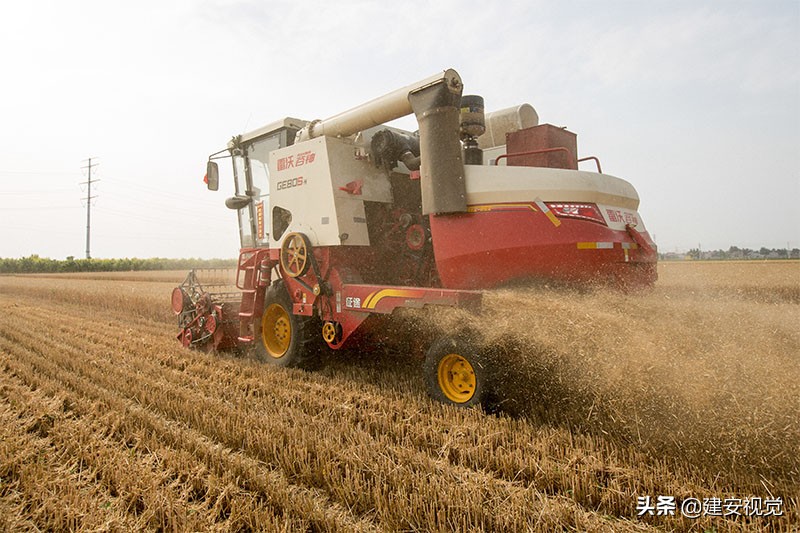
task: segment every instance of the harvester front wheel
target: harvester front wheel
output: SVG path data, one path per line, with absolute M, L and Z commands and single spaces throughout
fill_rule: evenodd
M 485 404 L 488 400 L 490 391 L 490 366 L 484 354 L 464 336 L 447 336 L 437 340 L 427 352 L 424 365 L 424 371 L 428 393 L 434 399 L 443 403 L 463 407 Z
M 255 350 L 256 356 L 260 361 L 283 367 L 303 367 L 313 355 L 314 335 L 318 329 L 313 327 L 313 318 L 292 314 L 292 303 L 288 293 L 282 282 L 276 282 L 267 291 L 265 299 L 266 304 L 260 325 L 260 331 L 255 344 Z

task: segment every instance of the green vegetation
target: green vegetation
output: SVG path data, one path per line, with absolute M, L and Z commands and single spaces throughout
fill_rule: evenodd
M 800 249 L 794 248 L 790 250 L 785 248 L 778 248 L 770 249 L 762 246 L 759 250 L 745 248 L 740 248 L 736 246 L 732 246 L 727 250 L 702 250 L 698 248 L 693 248 L 686 253 L 677 253 L 673 252 L 659 253 L 659 260 L 682 260 L 686 259 L 697 260 L 745 260 L 750 259 L 754 260 L 775 259 L 800 259 Z
M 159 258 L 79 259 L 70 256 L 63 260 L 59 260 L 39 257 L 37 254 L 21 258 L 0 258 L 0 273 L 44 273 L 67 272 L 101 272 L 126 271 L 179 270 L 187 270 L 193 268 L 221 268 L 236 267 L 236 259 L 199 259 L 195 258 L 181 259 Z

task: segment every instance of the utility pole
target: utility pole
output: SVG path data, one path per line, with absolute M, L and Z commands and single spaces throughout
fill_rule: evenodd
M 92 163 L 92 158 L 89 158 L 86 166 L 82 167 L 88 169 L 88 181 L 80 183 L 87 185 L 87 193 L 86 200 L 87 214 L 86 237 L 86 259 L 91 259 L 90 248 L 90 238 L 91 216 L 91 201 L 98 196 L 92 196 L 91 191 L 92 184 L 97 182 L 100 180 L 92 180 L 92 168 L 99 165 L 99 163 Z

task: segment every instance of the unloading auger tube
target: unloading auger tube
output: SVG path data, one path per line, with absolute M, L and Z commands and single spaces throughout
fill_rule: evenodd
M 464 168 L 459 137 L 459 114 L 463 83 L 458 73 L 452 68 L 324 120 L 315 120 L 297 133 L 296 142 L 322 136 L 339 137 L 349 136 L 365 129 L 414 113 L 419 124 L 420 138 L 422 211 L 425 215 L 463 212 L 467 210 Z

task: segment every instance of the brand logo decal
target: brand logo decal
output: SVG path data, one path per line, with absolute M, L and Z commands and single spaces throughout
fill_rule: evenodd
M 302 176 L 299 177 L 281 181 L 277 183 L 277 190 L 289 189 L 290 188 L 302 186 L 309 181 Z

